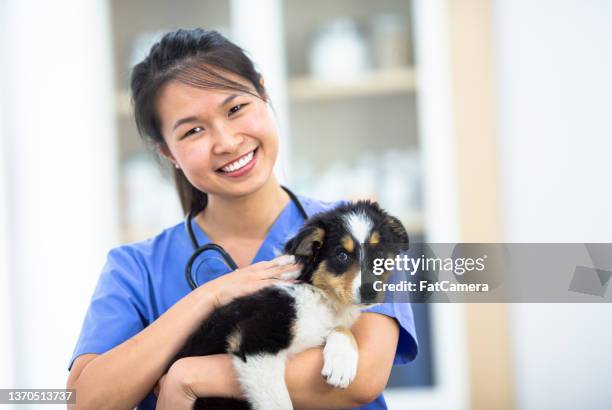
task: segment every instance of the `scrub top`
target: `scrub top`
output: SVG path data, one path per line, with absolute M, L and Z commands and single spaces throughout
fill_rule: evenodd
M 121 246 L 110 251 L 94 292 L 74 351 L 69 363 L 68 370 L 79 355 L 90 353 L 102 354 L 137 334 L 190 292 L 184 274 L 185 266 L 193 251 L 192 245 L 182 222 L 165 230 L 155 237 L 144 241 Z M 294 235 L 305 222 L 294 202 L 290 201 L 275 221 L 254 258 L 253 263 L 272 259 L 281 254 L 285 242 Z M 412 309 L 408 303 L 384 303 L 363 311 L 380 313 L 395 318 L 400 326 L 400 334 L 394 364 L 404 364 L 413 360 L 417 353 L 417 343 Z M 299 195 L 299 200 L 309 216 L 329 209 L 341 203 L 323 202 Z M 142 410 L 155 409 L 156 396 L 151 391 L 137 407 Z M 358 409 L 387 409 L 382 394 L 373 402 Z M 210 242 L 198 225 L 193 223 L 194 231 L 200 245 Z M 197 283 L 220 276 L 213 273 Z

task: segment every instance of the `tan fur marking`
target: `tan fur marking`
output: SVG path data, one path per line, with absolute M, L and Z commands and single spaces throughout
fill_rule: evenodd
M 334 330 L 345 335 L 350 339 L 351 343 L 356 350 L 357 348 L 357 344 L 353 334 L 350 329 L 349 329 L 345 327 L 336 327 Z
M 341 243 L 344 248 L 349 252 L 352 253 L 354 250 L 355 245 L 353 240 L 350 236 L 346 235 L 341 239 Z
M 323 242 L 325 235 L 325 230 L 322 228 L 318 228 L 317 227 L 312 235 L 313 241 L 316 241 Z
M 378 232 L 377 231 L 373 231 L 370 236 L 369 240 L 368 240 L 371 245 L 375 245 L 379 243 L 380 241 L 380 236 Z
M 227 351 L 230 352 L 234 353 L 239 351 L 242 338 L 240 331 L 236 330 L 229 335 L 227 339 L 227 347 L 228 345 Z
M 324 291 L 331 300 L 342 306 L 349 305 L 353 303 L 352 285 L 353 281 L 358 273 L 358 270 L 353 266 L 344 274 L 339 277 L 328 271 L 326 263 L 322 262 L 317 270 L 313 273 L 312 280 L 313 285 Z
M 308 256 L 312 255 L 312 246 L 314 242 L 318 242 L 322 243 L 324 239 L 325 235 L 325 230 L 321 228 L 315 228 L 315 230 L 299 244 L 296 250 L 296 254 Z

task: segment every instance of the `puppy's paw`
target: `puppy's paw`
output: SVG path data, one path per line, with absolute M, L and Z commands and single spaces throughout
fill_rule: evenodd
M 358 356 L 358 352 L 355 345 L 351 341 L 348 336 L 342 333 L 334 332 L 328 338 L 324 350 L 324 365 L 321 374 L 326 380 L 328 384 L 338 388 L 347 388 L 354 379 L 357 371 Z

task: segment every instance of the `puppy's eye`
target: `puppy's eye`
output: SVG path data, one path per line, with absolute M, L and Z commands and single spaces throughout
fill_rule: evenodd
M 347 261 L 348 261 L 349 257 L 347 253 L 342 251 L 338 253 L 336 257 L 337 257 L 337 260 L 343 263 Z

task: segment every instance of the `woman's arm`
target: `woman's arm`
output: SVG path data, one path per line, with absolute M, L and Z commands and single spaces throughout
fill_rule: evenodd
M 139 333 L 110 350 L 96 357 L 84 365 L 75 363 L 73 367 L 66 388 L 77 389 L 77 404 L 68 408 L 81 409 L 133 409 L 149 393 L 166 370 L 172 359 L 188 338 L 204 319 L 208 317 L 217 306 L 224 305 L 237 297 L 254 292 L 279 281 L 278 277 L 283 273 L 297 269 L 296 265 L 277 266 L 276 261 L 258 263 L 236 271 L 209 282 L 192 291 Z
M 357 342 L 359 351 L 359 359 L 356 377 L 347 389 L 334 388 L 326 383 L 321 374 L 323 363 L 323 348 L 313 348 L 296 355 L 287 362 L 286 381 L 295 409 L 343 409 L 361 406 L 372 401 L 382 393 L 388 380 L 396 350 L 399 336 L 399 326 L 394 318 L 375 313 L 363 313 L 351 330 Z M 241 397 L 241 392 L 229 355 L 182 358 L 172 370 L 173 377 L 183 380 L 184 387 L 192 392 L 195 397 Z
M 180 349 L 181 345 L 202 319 L 209 315 L 214 306 L 213 301 L 207 292 L 199 288 L 182 299 L 138 334 L 88 363 L 75 380 L 69 381 L 68 388 L 74 388 L 77 392 L 77 402 L 73 409 L 133 409 L 148 394 L 165 370 L 171 357 Z

